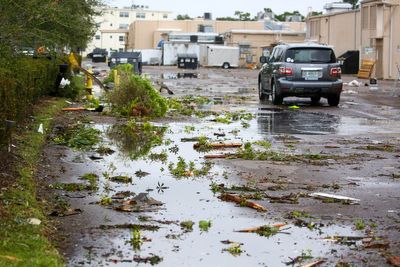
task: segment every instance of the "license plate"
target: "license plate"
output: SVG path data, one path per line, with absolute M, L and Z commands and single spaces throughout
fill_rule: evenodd
M 303 78 L 305 78 L 305 80 L 318 80 L 320 77 L 320 72 L 318 71 L 304 71 L 303 74 Z

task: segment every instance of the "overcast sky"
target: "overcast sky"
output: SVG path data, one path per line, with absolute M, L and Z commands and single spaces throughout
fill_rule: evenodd
M 137 5 L 146 5 L 155 10 L 171 11 L 175 13 L 175 17 L 178 14 L 189 14 L 191 17 L 202 16 L 204 12 L 210 12 L 213 14 L 213 18 L 224 16 L 233 16 L 236 10 L 247 12 L 250 12 L 254 16 L 265 7 L 271 8 L 275 13 L 280 14 L 286 11 L 292 11 L 297 10 L 305 16 L 308 12 L 308 8 L 311 7 L 315 11 L 322 11 L 324 4 L 335 1 L 331 0 L 134 0 L 105 0 L 106 3 L 113 6 L 128 6 L 132 5 L 132 2 Z

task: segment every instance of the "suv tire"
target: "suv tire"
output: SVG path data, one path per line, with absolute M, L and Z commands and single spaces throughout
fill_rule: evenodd
M 263 92 L 264 90 L 264 88 L 263 88 L 261 80 L 260 79 L 258 86 L 259 100 L 262 102 L 264 102 L 268 100 L 269 99 L 269 95 L 268 95 Z
M 273 83 L 272 86 L 272 93 L 271 95 L 272 99 L 272 103 L 275 105 L 281 105 L 283 101 L 283 97 L 277 92 L 275 83 Z
M 332 95 L 327 97 L 328 103 L 331 106 L 338 106 L 338 105 L 340 101 L 340 94 L 336 94 L 338 95 Z

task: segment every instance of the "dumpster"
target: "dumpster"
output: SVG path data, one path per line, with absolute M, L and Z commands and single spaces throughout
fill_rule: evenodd
M 198 67 L 198 56 L 195 54 L 178 54 L 178 68 L 191 69 L 197 69 Z
M 338 60 L 341 65 L 342 73 L 345 74 L 357 74 L 359 69 L 359 51 L 357 50 L 352 50 L 345 52 L 345 53 L 338 57 Z
M 115 52 L 111 54 L 110 59 L 108 65 L 109 63 L 110 68 L 114 68 L 116 66 L 122 64 L 131 64 L 133 67 L 133 71 L 137 74 L 141 75 L 142 73 L 142 56 L 141 52 Z

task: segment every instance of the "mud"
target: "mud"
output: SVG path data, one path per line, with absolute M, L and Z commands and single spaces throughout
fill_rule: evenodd
M 167 119 L 152 122 L 163 130 L 156 142 L 148 135 L 140 135 L 124 130 L 126 122 L 90 113 L 86 114 L 94 127 L 102 132 L 102 145 L 116 152 L 109 155 L 98 155 L 95 151 L 79 152 L 49 143 L 45 150 L 40 175 L 47 184 L 81 182 L 78 177 L 92 172 L 99 176 L 98 191 L 74 193 L 48 189 L 44 194 L 67 201 L 71 208 L 83 210 L 80 214 L 58 218 L 59 245 L 66 258 L 68 266 L 113 266 L 150 265 L 150 262 L 135 263 L 135 259 L 156 255 L 162 258 L 158 266 L 283 266 L 297 256 L 308 255 L 314 258 L 305 260 L 303 264 L 322 258 L 327 261 L 319 266 L 334 266 L 341 261 L 358 266 L 387 266 L 386 256 L 400 254 L 400 228 L 399 179 L 393 178 L 400 170 L 400 132 L 398 91 L 390 91 L 390 83 L 382 82 L 377 92 L 365 87 L 357 88 L 345 87 L 340 107 L 336 108 L 329 107 L 324 99 L 316 106 L 312 106 L 309 99 L 288 98 L 280 107 L 257 103 L 257 71 L 243 70 L 200 69 L 185 76 L 175 68 L 148 67 L 143 70 L 156 85 L 162 83 L 168 86 L 177 97 L 185 95 L 207 96 L 217 100 L 198 108 L 216 111 L 244 111 L 256 115 L 244 125 L 240 120 L 227 124 L 215 122 L 212 117 L 192 118 L 182 121 Z M 285 154 L 306 154 L 332 156 L 321 160 L 289 161 L 255 161 L 232 159 L 204 160 L 206 154 L 193 150 L 193 142 L 182 142 L 183 138 L 193 138 L 203 135 L 214 141 L 247 143 L 263 140 L 270 141 L 273 150 Z M 249 186 L 264 194 L 278 198 L 290 194 L 298 194 L 298 204 L 276 203 L 266 196 L 253 201 L 265 207 L 268 212 L 261 212 L 229 202 L 223 202 L 218 197 L 220 193 L 212 189 L 221 184 L 226 188 L 237 185 Z M 163 204 L 155 209 L 138 212 L 120 212 L 98 202 L 125 190 L 136 195 L 144 193 Z M 177 163 L 180 157 L 201 169 L 205 161 L 213 163 L 211 171 L 205 176 L 173 177 L 168 165 Z M 391 244 L 384 249 L 366 249 L 361 241 L 343 244 L 326 240 L 329 236 L 364 237 L 379 237 Z M 360 205 L 345 205 L 341 203 L 325 203 L 308 195 L 316 192 L 330 193 L 360 199 Z M 235 231 L 278 223 L 286 224 L 282 232 L 268 238 L 252 233 L 239 233 Z M 145 225 L 161 227 L 154 232 L 145 227 L 140 231 L 143 241 L 139 250 L 132 248 L 132 225 Z M 241 243 L 243 252 L 237 257 L 224 250 L 230 247 L 223 240 Z M 107 177 L 117 175 L 132 177 L 133 181 L 127 184 L 109 181 Z M 287 214 L 301 211 L 308 215 L 303 225 Z M 167 152 L 167 161 L 150 160 L 148 155 Z M 192 232 L 181 229 L 180 222 L 189 220 L 195 222 Z M 212 221 L 208 231 L 203 231 L 198 227 L 201 220 Z M 234 148 L 209 153 L 235 153 Z M 364 225 L 364 229 L 356 229 L 356 221 Z M 390 145 L 390 149 L 382 149 L 382 145 Z M 69 121 L 61 117 L 58 123 Z M 289 109 L 296 104 L 300 109 Z M 143 177 L 136 173 L 149 173 Z M 344 77 L 346 82 L 354 77 Z M 77 116 L 72 113 L 64 116 Z

